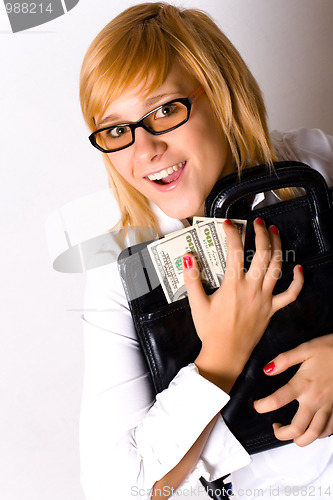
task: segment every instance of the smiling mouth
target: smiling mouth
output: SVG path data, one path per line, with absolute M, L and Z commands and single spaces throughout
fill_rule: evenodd
M 181 170 L 185 165 L 186 161 L 179 163 L 171 167 L 169 167 L 153 174 L 150 174 L 146 177 L 151 181 L 152 181 L 157 184 L 163 185 L 164 184 L 168 184 L 174 181 L 180 176 Z

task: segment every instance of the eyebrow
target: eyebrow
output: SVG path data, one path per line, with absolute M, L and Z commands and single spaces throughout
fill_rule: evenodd
M 177 95 L 177 96 L 182 92 L 176 91 L 157 95 L 149 98 L 144 101 L 144 105 L 148 107 L 152 105 L 160 100 L 164 97 L 169 96 L 171 101 L 171 96 Z M 109 115 L 99 122 L 98 127 L 99 128 L 104 124 L 105 124 L 112 121 L 117 121 L 118 119 L 118 123 L 121 119 L 121 116 L 117 114 L 111 114 Z M 126 123 L 123 120 L 122 123 Z

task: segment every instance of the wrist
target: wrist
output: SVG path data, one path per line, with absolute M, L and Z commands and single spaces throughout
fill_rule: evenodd
M 241 372 L 245 364 L 246 360 L 241 359 L 239 355 L 226 351 L 222 353 L 216 350 L 212 351 L 208 349 L 202 348 L 198 356 L 194 362 L 199 371 L 200 375 L 216 385 L 225 392 L 229 394 L 230 391 Z

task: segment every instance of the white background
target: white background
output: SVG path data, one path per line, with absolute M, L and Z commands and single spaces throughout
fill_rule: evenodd
M 86 129 L 80 114 L 78 94 L 78 81 L 81 61 L 91 40 L 110 19 L 136 1 L 80 0 L 79 4 L 67 14 L 45 25 L 20 33 L 12 34 L 3 4 L 0 5 L 1 163 L 1 261 L 0 436 L 0 500 L 84 500 L 79 481 L 78 424 L 84 362 L 80 319 L 84 287 L 84 274 L 65 274 L 54 271 L 49 257 L 44 224 L 47 215 L 67 203 L 108 187 L 101 158 L 88 142 Z M 302 126 L 321 129 L 332 134 L 333 92 L 332 88 L 333 2 L 328 0 L 186 0 L 181 5 L 202 8 L 212 15 L 242 54 L 259 82 L 266 98 L 271 128 L 286 130 Z

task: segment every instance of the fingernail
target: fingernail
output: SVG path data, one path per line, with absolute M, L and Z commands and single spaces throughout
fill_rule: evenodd
M 271 373 L 275 368 L 275 363 L 273 362 L 271 362 L 267 364 L 264 368 L 264 372 L 267 373 Z
M 299 265 L 298 268 L 301 273 L 303 273 L 303 266 L 301 265 Z
M 232 221 L 231 221 L 228 219 L 227 219 L 223 222 L 228 225 L 233 225 Z
M 192 259 L 190 256 L 184 256 L 183 259 L 183 263 L 186 269 L 188 269 L 192 268 L 193 264 Z
M 259 218 L 256 218 L 256 222 L 261 225 L 264 225 L 264 222 L 262 218 L 261 217 L 257 217 Z
M 271 226 L 271 230 L 273 234 L 278 235 L 279 233 L 277 226 L 273 225 Z

